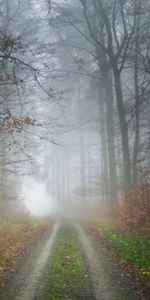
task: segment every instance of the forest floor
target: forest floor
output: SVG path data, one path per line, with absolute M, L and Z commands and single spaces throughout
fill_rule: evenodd
M 70 223 L 66 222 L 61 222 L 54 225 L 49 237 L 44 237 L 33 244 L 28 255 L 21 260 L 11 274 L 8 274 L 8 278 L 5 284 L 0 291 L 0 299 L 5 300 L 63 300 L 67 299 L 74 300 L 82 299 L 89 300 L 95 299 L 104 300 L 122 300 L 147 299 L 149 298 L 140 297 L 136 291 L 134 283 L 126 275 L 115 261 L 113 261 L 112 257 L 101 241 L 89 233 L 78 223 L 74 222 Z

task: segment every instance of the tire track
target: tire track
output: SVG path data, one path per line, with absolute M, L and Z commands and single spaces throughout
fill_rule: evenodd
M 79 238 L 85 257 L 87 263 L 89 268 L 89 271 L 95 293 L 95 299 L 98 300 L 136 300 L 139 298 L 134 293 L 132 285 L 116 264 L 112 260 L 110 255 L 107 250 L 103 248 L 100 244 L 96 244 L 96 241 L 89 238 L 89 237 L 84 230 L 79 224 L 74 224 L 75 228 Z
M 46 243 L 40 255 L 36 261 L 35 261 L 33 266 L 32 271 L 24 283 L 24 284 L 18 292 L 15 298 L 15 300 L 33 300 L 35 296 L 35 294 L 37 290 L 38 285 L 42 272 L 43 271 L 45 267 L 49 257 L 54 245 L 55 241 L 60 225 L 58 224 L 59 223 L 55 224 L 49 240 Z

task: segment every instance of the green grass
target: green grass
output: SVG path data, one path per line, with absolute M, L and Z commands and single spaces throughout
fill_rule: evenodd
M 80 299 L 84 299 L 84 295 L 88 289 L 88 285 L 87 281 L 85 264 L 81 256 L 77 246 L 77 241 L 75 237 L 72 233 L 67 231 L 67 233 L 62 233 L 59 235 L 54 255 L 51 267 L 50 268 L 50 276 L 48 282 L 49 287 L 48 288 L 46 295 L 44 295 L 43 300 L 61 300 L 70 299 L 75 300 Z
M 105 236 L 106 236 L 111 243 L 114 248 L 117 252 L 125 261 L 133 263 L 136 266 L 141 269 L 144 275 L 150 276 L 150 241 L 147 237 L 143 236 L 135 236 L 132 234 L 122 234 L 114 232 L 112 232 L 109 228 L 98 225 L 96 225 L 97 229 Z

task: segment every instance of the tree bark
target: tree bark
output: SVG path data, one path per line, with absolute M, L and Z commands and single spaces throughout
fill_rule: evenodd
M 117 104 L 119 119 L 121 133 L 122 145 L 123 158 L 124 176 L 124 191 L 126 192 L 131 186 L 131 167 L 130 154 L 129 147 L 128 132 L 128 128 L 126 118 L 125 110 L 123 100 L 122 89 L 121 82 L 121 78 L 120 73 L 117 66 L 117 63 L 113 62 L 113 68 L 114 80 L 116 96 Z
M 112 82 L 110 76 L 110 74 L 105 72 L 104 77 L 105 100 L 106 106 L 106 115 L 107 133 L 108 151 L 109 167 L 110 187 L 110 195 L 111 199 L 116 199 L 117 201 L 117 182 L 116 165 L 115 152 L 114 133 L 114 129 L 113 110 L 113 99 Z
M 133 184 L 134 186 L 137 185 L 138 171 L 138 159 L 139 151 L 140 133 L 140 100 L 139 81 L 139 38 L 140 20 L 140 16 L 139 14 L 136 18 L 135 38 L 135 48 L 134 67 L 134 79 L 135 97 L 135 139 L 134 143 L 133 160 Z M 141 0 L 139 0 L 138 3 L 138 9 L 141 9 Z
M 100 136 L 101 154 L 101 167 L 102 185 L 102 196 L 103 200 L 108 200 L 110 197 L 110 192 L 109 179 L 108 154 L 107 144 L 106 127 L 106 123 L 105 116 L 106 116 L 105 107 L 104 96 L 101 92 L 102 96 L 101 101 L 97 102 L 99 103 L 99 110 L 100 128 Z

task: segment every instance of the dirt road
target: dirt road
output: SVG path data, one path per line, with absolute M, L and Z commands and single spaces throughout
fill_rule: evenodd
M 79 250 L 86 265 L 87 265 L 89 282 L 91 280 L 90 287 L 92 297 L 87 299 L 106 300 L 131 300 L 138 299 L 134 292 L 133 286 L 119 268 L 112 260 L 106 249 L 104 249 L 102 245 L 93 238 L 90 237 L 79 224 L 72 223 L 71 228 L 76 234 L 77 243 L 79 244 Z M 15 272 L 1 292 L 0 299 L 5 300 L 33 300 L 37 299 L 44 300 L 44 298 L 38 298 L 38 290 L 44 289 L 47 281 L 45 270 L 47 265 L 53 258 L 53 253 L 55 250 L 55 242 L 57 239 L 58 234 L 61 230 L 61 224 L 56 223 L 53 228 L 53 230 L 48 240 L 40 241 L 33 247 L 32 251 Z M 64 298 L 72 300 L 73 298 Z M 79 299 L 83 299 L 82 295 Z M 51 297 L 47 298 L 51 300 Z
M 46 266 L 46 264 L 48 260 L 52 253 L 54 244 L 59 228 L 59 224 L 58 223 L 54 225 L 53 230 L 48 239 L 48 240 L 44 238 L 40 241 L 36 242 L 38 243 L 32 247 L 32 252 L 27 256 L 29 257 L 25 258 L 21 265 L 19 264 L 16 269 L 14 273 L 8 280 L 5 287 L 0 291 L 0 299 L 5 300 L 33 300 L 35 297 L 36 291 L 38 287 L 42 274 L 42 273 Z
M 78 234 L 85 256 L 86 263 L 87 263 L 93 286 L 94 290 L 95 298 L 97 300 L 136 300 L 138 299 L 134 292 L 134 288 L 132 285 L 117 265 L 114 264 L 109 253 L 99 242 L 92 238 L 87 235 L 83 229 L 79 224 L 75 224 L 75 228 Z

